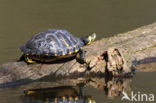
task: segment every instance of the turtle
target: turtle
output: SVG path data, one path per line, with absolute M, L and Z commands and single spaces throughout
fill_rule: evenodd
M 50 29 L 46 30 L 37 34 L 30 39 L 26 44 L 20 47 L 21 52 L 23 52 L 23 56 L 25 61 L 30 64 L 38 62 L 52 62 L 56 60 L 59 60 L 64 58 L 68 58 L 76 56 L 80 63 L 86 63 L 85 56 L 86 51 L 82 50 L 81 47 L 91 44 L 95 39 L 96 38 L 96 34 L 94 33 L 92 33 L 88 35 L 81 38 L 74 36 L 69 32 L 67 30 L 61 29 Z

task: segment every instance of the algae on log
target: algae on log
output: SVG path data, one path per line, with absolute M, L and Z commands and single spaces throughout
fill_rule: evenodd
M 153 24 L 142 27 L 135 30 L 120 34 L 116 35 L 112 37 L 106 38 L 96 41 L 92 44 L 88 46 L 82 48 L 87 51 L 86 56 L 87 61 L 90 61 L 90 67 L 93 67 L 89 70 L 87 70 L 85 65 L 80 64 L 74 59 L 70 60 L 67 62 L 58 62 L 51 64 L 36 64 L 28 65 L 24 62 L 14 62 L 0 65 L 0 84 L 26 79 L 29 80 L 35 80 L 49 75 L 62 76 L 75 76 L 86 75 L 101 74 L 105 74 L 105 72 L 110 73 L 114 75 L 119 75 L 127 73 L 130 73 L 131 71 L 128 67 L 132 67 L 132 61 L 137 60 L 135 61 L 149 57 L 156 57 L 156 23 L 153 23 Z

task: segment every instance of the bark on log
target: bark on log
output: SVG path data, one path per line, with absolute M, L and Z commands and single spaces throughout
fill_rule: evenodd
M 105 74 L 106 71 L 113 74 L 114 75 L 119 75 L 129 73 L 132 71 L 128 68 L 132 66 L 132 61 L 138 61 L 145 58 L 150 57 L 156 57 L 156 23 L 153 23 L 153 24 L 142 27 L 135 30 L 120 34 L 117 35 L 109 38 L 105 38 L 97 41 L 95 42 L 89 46 L 83 47 L 83 49 L 87 51 L 86 57 L 87 61 L 91 61 L 90 65 L 91 69 L 86 71 L 86 67 L 84 65 L 80 64 L 74 59 L 60 62 L 56 62 L 52 64 L 36 64 L 28 65 L 24 62 L 16 62 L 8 63 L 0 65 L 0 84 L 9 83 L 7 82 L 12 82 L 25 79 L 26 80 L 34 80 L 50 75 L 54 75 L 58 77 L 61 76 L 74 76 L 100 74 Z

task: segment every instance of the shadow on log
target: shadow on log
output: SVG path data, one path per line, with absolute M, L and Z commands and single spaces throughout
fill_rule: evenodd
M 156 57 L 147 57 L 149 58 L 145 58 L 140 60 L 134 60 L 133 63 L 138 70 L 139 68 L 139 71 L 142 71 L 147 72 L 145 71 L 150 72 L 148 71 L 152 72 L 156 70 Z

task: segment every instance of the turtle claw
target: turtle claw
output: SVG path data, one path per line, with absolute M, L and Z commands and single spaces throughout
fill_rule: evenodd
M 90 66 L 91 62 L 91 61 L 87 62 L 86 61 L 86 66 L 87 70 L 91 70 L 92 67 Z

